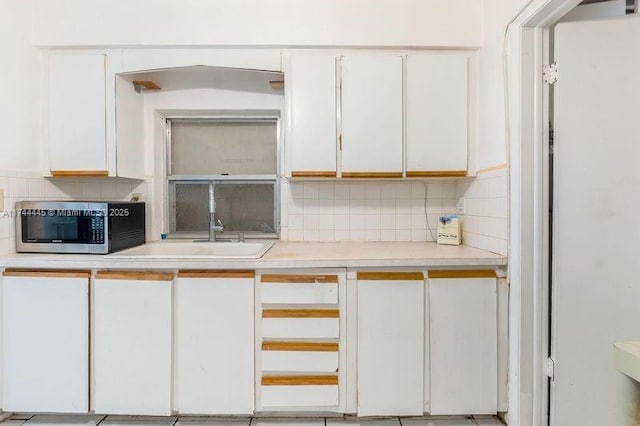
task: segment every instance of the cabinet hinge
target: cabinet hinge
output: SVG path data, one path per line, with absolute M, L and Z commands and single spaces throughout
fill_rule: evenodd
M 552 85 L 558 81 L 558 66 L 557 62 L 553 62 L 552 64 L 548 64 L 543 66 L 543 82 L 547 84 Z
M 547 360 L 547 376 L 552 380 L 550 381 L 554 381 L 555 375 L 555 360 L 554 362 L 553 358 L 549 357 Z

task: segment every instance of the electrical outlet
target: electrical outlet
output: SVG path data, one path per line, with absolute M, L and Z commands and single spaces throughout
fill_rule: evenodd
M 458 214 L 465 214 L 466 206 L 466 201 L 465 197 L 460 197 L 457 202 L 456 205 L 456 207 Z

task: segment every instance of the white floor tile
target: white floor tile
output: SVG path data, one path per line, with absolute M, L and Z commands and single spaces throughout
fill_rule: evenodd
M 258 418 L 260 419 L 255 419 L 251 422 L 251 426 L 318 426 L 325 426 L 324 418 Z
M 35 415 L 24 424 L 28 426 L 95 426 L 105 417 L 102 416 L 72 415 Z
M 100 426 L 171 426 L 175 424 L 177 420 L 176 416 L 165 417 L 159 416 L 124 416 L 121 415 L 117 416 L 107 416 L 105 420 L 100 423 Z
M 401 426 L 400 422 L 398 418 L 346 418 L 344 419 L 326 419 L 326 426 Z
M 196 416 L 185 416 L 179 418 L 175 426 L 248 426 L 251 420 L 250 418 L 243 418 L 237 417 L 230 418 L 218 417 Z
M 502 426 L 504 425 L 497 417 L 493 416 L 474 416 L 474 419 L 479 426 Z
M 27 414 L 24 413 L 20 414 L 15 414 L 11 415 L 10 420 L 23 420 L 25 421 L 30 419 L 35 416 L 32 414 Z
M 0 422 L 0 425 L 4 426 L 7 425 L 15 426 L 22 425 L 26 422 L 26 420 L 22 420 L 10 419 L 8 420 L 7 420 Z
M 463 417 L 458 417 L 436 416 L 438 417 L 420 418 L 401 419 L 402 426 L 467 426 L 476 425 L 476 423 L 471 419 Z

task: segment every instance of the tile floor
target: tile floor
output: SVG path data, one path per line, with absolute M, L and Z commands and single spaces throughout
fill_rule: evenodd
M 499 420 L 492 416 L 458 417 L 438 416 L 434 417 L 361 419 L 353 417 L 323 418 L 235 418 L 174 416 L 170 417 L 114 416 L 82 416 L 46 415 L 14 415 L 0 423 L 0 426 L 16 425 L 33 426 L 172 426 L 491 426 L 504 424 Z

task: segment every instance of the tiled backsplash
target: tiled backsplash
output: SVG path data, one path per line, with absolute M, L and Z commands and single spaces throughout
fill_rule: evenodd
M 424 182 L 420 181 L 386 182 L 281 182 L 281 239 L 295 241 L 432 241 L 436 234 L 438 215 L 456 213 L 459 199 L 465 198 L 465 214 L 462 215 L 463 244 L 503 254 L 507 253 L 508 230 L 507 169 L 502 168 L 479 174 L 477 178 L 457 181 Z M 4 190 L 4 210 L 13 208 L 17 201 L 28 199 L 73 200 L 129 200 L 133 193 L 141 193 L 146 202 L 151 206 L 153 191 L 153 181 L 120 181 L 97 179 L 45 179 L 34 174 L 0 171 L 0 189 Z M 14 250 L 14 218 L 4 214 L 0 216 L 0 252 Z M 152 214 L 147 208 L 147 236 L 152 239 Z
M 465 197 L 465 214 L 461 215 L 463 235 L 463 244 L 506 255 L 508 246 L 508 170 L 505 166 L 494 170 L 479 173 L 475 179 L 462 181 L 457 183 L 457 197 Z
M 302 241 L 432 241 L 436 233 L 438 216 L 444 213 L 452 213 L 456 211 L 456 184 L 452 182 L 424 183 L 420 181 L 408 182 L 374 182 L 290 182 L 282 182 L 282 214 L 281 231 L 282 239 Z
M 82 200 L 111 201 L 116 200 L 129 201 L 133 193 L 141 193 L 146 203 L 151 203 L 152 189 L 152 181 L 121 181 L 92 179 L 44 178 L 34 173 L 30 173 L 7 171 L 0 171 L 0 187 L 4 192 L 4 210 L 0 216 L 0 252 L 14 251 L 15 228 L 14 224 L 15 218 L 11 216 L 11 211 L 14 207 L 16 202 L 24 200 Z M 151 224 L 150 209 L 147 209 L 147 234 L 148 236 Z

